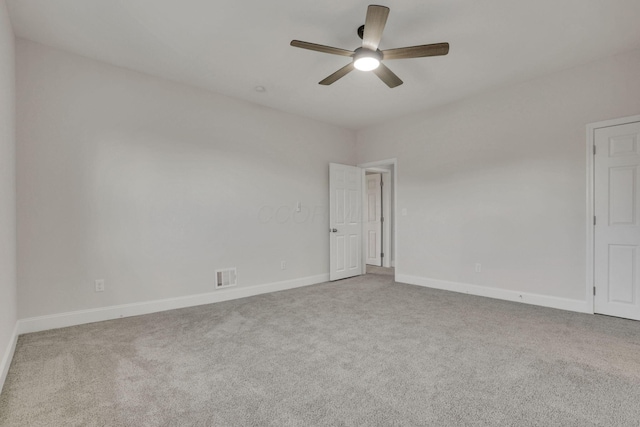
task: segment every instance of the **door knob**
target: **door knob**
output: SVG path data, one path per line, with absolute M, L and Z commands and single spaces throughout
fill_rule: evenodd
M 331 232 L 335 233 L 339 231 L 335 228 L 331 229 L 330 228 L 330 232 Z

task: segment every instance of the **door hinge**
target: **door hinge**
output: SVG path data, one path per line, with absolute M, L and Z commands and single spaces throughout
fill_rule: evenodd
M 381 178 L 380 185 L 382 188 L 384 184 L 384 183 Z
M 384 222 L 384 217 L 381 217 L 381 222 Z
M 594 216 L 593 219 L 593 225 L 595 226 L 597 221 L 596 220 L 596 216 Z
M 593 155 L 596 155 L 596 147 L 594 144 L 593 149 Z
M 384 253 L 381 253 L 381 258 L 384 258 Z
M 596 288 L 594 285 L 593 290 L 593 294 L 595 297 L 596 293 Z

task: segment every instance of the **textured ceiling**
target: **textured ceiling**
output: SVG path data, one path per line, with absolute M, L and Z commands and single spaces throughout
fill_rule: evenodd
M 296 39 L 353 50 L 361 45 L 355 29 L 363 23 L 369 2 L 358 0 L 246 0 L 7 0 L 15 33 L 20 37 L 131 69 L 208 89 L 212 91 L 351 129 L 358 129 L 399 116 L 437 106 L 500 86 L 527 80 L 537 76 L 640 47 L 640 0 L 547 0 L 525 1 L 503 0 L 399 0 L 383 3 L 392 10 L 379 48 L 383 49 L 448 41 L 451 46 L 449 56 L 389 61 L 385 64 L 404 80 L 403 85 L 391 90 L 372 73 L 355 71 L 331 86 L 320 86 L 317 82 L 348 63 L 351 59 L 289 47 L 289 41 Z M 265 86 L 266 92 L 255 92 L 255 86 Z

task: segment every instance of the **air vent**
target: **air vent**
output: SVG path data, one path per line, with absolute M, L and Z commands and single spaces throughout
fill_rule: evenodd
M 215 284 L 216 288 L 223 288 L 237 285 L 237 275 L 236 268 L 229 268 L 227 269 L 216 270 L 216 282 Z

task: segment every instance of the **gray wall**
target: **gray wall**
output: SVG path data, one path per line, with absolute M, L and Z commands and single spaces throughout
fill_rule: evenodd
M 328 162 L 355 163 L 355 133 L 342 129 L 116 67 L 19 39 L 17 43 L 18 96 L 18 238 L 19 314 L 21 318 L 212 292 L 216 268 L 237 267 L 239 288 L 328 273 Z M 106 279 L 106 292 L 94 292 L 94 279 Z M 296 201 L 302 202 L 303 212 L 294 215 Z M 286 261 L 287 270 L 280 270 L 281 261 Z
M 4 0 L 0 0 L 0 387 L 1 389 L 9 362 L 8 357 L 12 346 L 17 317 L 16 312 L 16 224 L 15 155 L 15 90 L 14 39 L 13 32 Z
M 19 318 L 211 292 L 215 268 L 237 266 L 241 287 L 325 274 L 328 270 L 327 199 L 327 162 L 351 164 L 398 158 L 398 213 L 407 208 L 407 216 L 398 215 L 396 262 L 399 276 L 532 294 L 569 301 L 586 301 L 585 267 L 586 123 L 640 113 L 640 52 L 629 52 L 366 129 L 356 135 L 348 131 L 108 65 L 18 39 L 18 222 Z M 94 293 L 93 279 L 106 279 L 106 292 Z M 298 199 L 308 211 L 302 216 L 291 215 Z M 482 273 L 476 273 L 473 266 L 482 262 Z M 280 261 L 287 261 L 287 270 L 280 270 Z
M 459 284 L 542 295 L 552 298 L 586 302 L 586 141 L 585 126 L 591 122 L 640 114 L 640 51 L 634 51 L 481 95 L 439 108 L 416 114 L 359 132 L 357 150 L 359 163 L 394 157 L 398 158 L 398 214 L 405 207 L 407 216 L 398 216 L 397 273 L 416 282 L 433 283 L 460 289 Z M 476 273 L 474 266 L 482 263 L 482 273 Z

